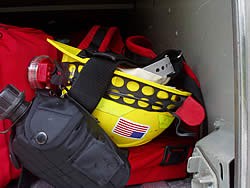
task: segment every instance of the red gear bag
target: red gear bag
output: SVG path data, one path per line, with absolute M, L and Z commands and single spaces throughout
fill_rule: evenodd
M 34 56 L 47 55 L 54 59 L 57 58 L 57 53 L 56 49 L 49 44 L 45 39 L 49 38 L 53 39 L 42 31 L 30 28 L 23 28 L 2 24 L 0 24 L 0 77 L 0 91 L 8 84 L 12 84 L 16 86 L 19 90 L 24 91 L 26 96 L 26 100 L 30 101 L 34 96 L 35 92 L 30 88 L 27 77 L 27 69 L 30 62 Z M 9 157 L 9 138 L 10 132 L 6 134 L 0 134 L 0 187 L 3 187 L 8 184 L 9 180 L 17 178 L 20 174 L 20 171 L 14 168 L 11 161 Z M 0 131 L 6 130 L 11 126 L 11 122 L 7 120 L 0 120 Z

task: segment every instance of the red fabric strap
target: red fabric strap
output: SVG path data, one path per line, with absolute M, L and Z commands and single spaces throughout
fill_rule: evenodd
M 79 45 L 78 48 L 80 49 L 84 49 L 88 48 L 89 45 L 93 39 L 97 31 L 101 26 L 100 25 L 96 25 L 91 28 L 91 29 Z
M 110 27 L 107 32 L 101 44 L 98 49 L 98 51 L 102 52 L 106 52 L 108 48 L 109 49 L 113 52 L 119 54 L 121 54 L 124 47 L 124 42 L 123 44 L 122 38 L 120 34 L 120 30 L 116 27 Z M 94 25 L 85 37 L 78 47 L 78 48 L 83 49 L 87 49 L 93 39 L 97 33 L 98 29 L 99 29 L 102 27 L 98 25 Z
M 105 36 L 103 41 L 101 45 L 98 50 L 101 52 L 105 52 L 107 49 L 108 48 L 112 49 L 110 50 L 118 54 L 121 54 L 122 50 L 124 46 L 124 44 L 122 40 L 122 38 L 120 34 L 120 30 L 116 27 L 110 27 L 106 35 Z
M 150 40 L 143 36 L 135 35 L 137 36 L 132 36 L 127 38 L 126 43 L 126 47 L 132 52 L 136 54 L 141 56 L 151 58 L 149 59 L 153 59 L 158 56 L 153 52 L 152 47 L 152 42 L 151 44 Z
M 186 62 L 183 62 L 185 72 L 186 72 L 188 76 L 192 78 L 196 83 L 198 86 L 199 88 L 200 86 L 200 84 L 197 78 L 191 69 Z

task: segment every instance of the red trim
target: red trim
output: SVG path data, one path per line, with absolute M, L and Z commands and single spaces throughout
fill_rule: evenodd
M 96 25 L 91 28 L 91 29 L 79 45 L 78 48 L 80 49 L 84 49 L 88 48 L 89 45 L 93 39 L 97 31 L 101 26 L 100 25 Z
M 121 38 L 120 32 L 116 32 L 113 38 L 110 43 L 109 47 L 111 50 L 112 51 L 115 53 L 120 54 L 122 54 L 122 50 L 123 50 L 125 45 L 124 44 L 122 37 Z
M 146 37 L 137 35 L 138 36 L 132 36 L 127 38 L 126 43 L 126 47 L 131 51 L 136 54 L 153 59 L 158 56 L 153 52 L 152 47 L 151 41 L 148 39 Z
M 120 35 L 120 30 L 116 27 L 110 27 L 106 34 L 102 43 L 98 50 L 98 51 L 103 52 L 105 52 L 109 46 L 110 50 L 118 54 L 120 54 L 124 46 L 124 44 Z
M 194 73 L 193 73 L 191 69 L 185 61 L 183 62 L 184 66 L 184 69 L 188 76 L 192 78 L 196 83 L 198 86 L 199 88 L 200 86 L 200 84 L 197 78 Z

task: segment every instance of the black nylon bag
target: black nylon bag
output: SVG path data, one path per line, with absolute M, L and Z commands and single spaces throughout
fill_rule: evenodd
M 24 167 L 36 176 L 46 181 L 57 188 L 84 188 L 82 187 L 91 188 L 97 187 L 108 188 L 124 187 L 129 179 L 130 167 L 127 158 L 122 152 L 109 138 L 93 117 L 86 111 L 82 111 L 72 102 L 68 98 L 60 99 L 62 98 L 48 96 L 42 92 L 38 92 L 26 118 L 19 122 L 16 126 L 15 134 L 12 143 L 12 148 L 14 153 L 18 158 Z

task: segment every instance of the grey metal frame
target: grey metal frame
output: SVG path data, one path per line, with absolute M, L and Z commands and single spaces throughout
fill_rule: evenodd
M 235 188 L 245 188 L 249 187 L 250 176 L 249 172 L 250 168 L 250 164 L 248 162 L 249 157 L 248 144 L 248 131 L 249 133 L 248 124 L 248 108 L 247 93 L 248 67 L 248 39 L 247 16 L 247 0 L 232 0 L 233 14 L 233 22 L 234 44 L 234 70 L 235 92 Z

